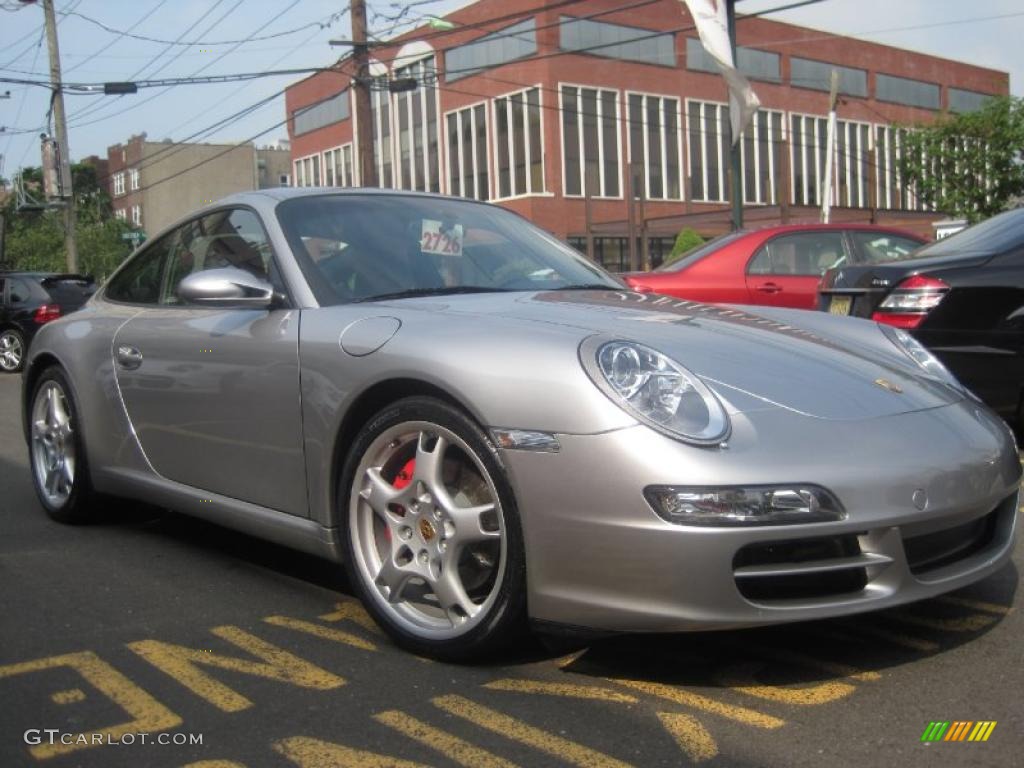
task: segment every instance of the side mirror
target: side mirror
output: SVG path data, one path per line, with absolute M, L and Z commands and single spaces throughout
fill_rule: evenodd
M 229 267 L 194 272 L 182 279 L 176 290 L 178 297 L 188 304 L 220 307 L 270 308 L 278 298 L 272 286 L 267 282 L 241 269 Z

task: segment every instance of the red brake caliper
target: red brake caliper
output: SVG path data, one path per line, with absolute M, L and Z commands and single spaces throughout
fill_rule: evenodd
M 411 483 L 414 472 L 415 464 L 415 457 L 408 460 L 402 468 L 397 474 L 392 482 L 392 486 L 397 490 L 401 490 L 405 488 Z M 385 528 L 385 533 L 389 540 L 391 539 L 391 532 L 390 528 Z

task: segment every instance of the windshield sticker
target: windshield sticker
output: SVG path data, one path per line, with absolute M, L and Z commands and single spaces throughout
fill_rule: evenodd
M 420 245 L 421 252 L 425 254 L 432 254 L 450 256 L 461 256 L 463 249 L 463 228 L 461 224 L 447 224 L 441 221 L 424 219 L 422 223 L 422 231 Z

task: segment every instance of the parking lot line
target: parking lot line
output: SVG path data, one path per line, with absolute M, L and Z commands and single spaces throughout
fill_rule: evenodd
M 318 690 L 330 690 L 344 685 L 346 680 L 232 625 L 212 628 L 210 632 L 262 660 L 258 661 L 222 655 L 205 649 L 195 649 L 155 640 L 145 640 L 128 643 L 128 648 L 222 711 L 235 712 L 252 707 L 252 701 L 201 671 L 197 665 L 208 666 L 279 681 L 303 688 Z
M 989 602 L 974 600 L 957 596 L 948 595 L 936 599 L 939 601 L 948 604 L 1001 615 L 1008 615 L 1014 610 L 1012 606 L 1007 606 Z
M 604 687 L 579 685 L 564 683 L 555 683 L 523 679 L 502 679 L 486 683 L 483 687 L 488 689 L 573 698 L 607 701 L 621 703 L 638 703 L 638 698 Z
M 29 753 L 37 759 L 44 759 L 93 746 L 91 739 L 81 741 L 78 736 L 101 734 L 104 738 L 117 739 L 128 733 L 164 731 L 181 725 L 183 720 L 120 672 L 91 651 L 83 651 L 0 667 L 0 678 L 9 677 L 63 667 L 71 668 L 93 687 L 126 712 L 132 719 L 128 722 L 89 730 L 89 734 L 73 734 L 70 743 L 55 742 L 29 746 Z
M 818 669 L 839 676 L 861 681 L 876 681 L 882 678 L 878 672 L 867 670 L 861 670 L 852 666 L 776 647 L 770 649 L 756 649 L 757 654 L 768 656 L 771 661 L 781 660 L 794 665 Z
M 836 680 L 830 680 L 804 686 L 794 687 L 762 684 L 757 679 L 757 673 L 770 668 L 767 662 L 747 662 L 735 664 L 720 671 L 716 678 L 723 684 L 740 693 L 771 701 L 800 706 L 817 706 L 836 701 L 853 693 L 857 689 L 854 685 Z
M 360 603 L 352 601 L 343 601 L 335 604 L 335 610 L 317 617 L 323 621 L 332 622 L 351 621 L 371 632 L 378 635 L 384 634 Z
M 658 716 L 663 726 L 673 737 L 692 762 L 702 762 L 716 757 L 719 752 L 717 744 L 711 735 L 697 719 L 685 714 L 677 713 L 659 712 Z
M 403 712 L 396 710 L 390 710 L 373 715 L 373 719 L 438 752 L 452 761 L 468 768 L 518 768 L 516 764 L 495 755 L 447 732 L 429 725 Z
M 420 763 L 386 756 L 308 737 L 291 737 L 275 743 L 272 748 L 300 768 L 429 768 Z
M 997 621 L 996 617 L 980 614 L 973 614 L 958 618 L 939 618 L 916 614 L 902 613 L 897 615 L 889 614 L 884 615 L 885 619 L 944 632 L 956 632 L 961 633 L 976 632 L 986 628 Z
M 306 621 L 283 616 L 272 616 L 263 618 L 264 622 L 275 626 L 279 626 L 305 633 L 319 638 L 352 646 L 366 651 L 376 651 L 377 647 L 374 643 L 349 633 L 329 627 L 325 627 Z
M 582 768 L 630 768 L 629 764 L 616 759 L 590 748 L 527 724 L 517 719 L 486 707 L 458 695 L 447 695 L 432 699 L 433 704 L 447 712 L 507 738 L 514 740 Z
M 932 653 L 940 649 L 940 645 L 932 641 L 908 635 L 896 633 L 877 626 L 859 623 L 855 624 L 850 621 L 845 621 L 841 624 L 844 630 L 864 635 L 912 650 L 921 652 Z M 851 639 L 840 632 L 834 632 L 830 630 L 816 629 L 816 633 L 826 636 L 830 636 L 834 639 Z
M 737 705 L 733 705 L 673 686 L 649 681 L 622 679 L 610 679 L 610 681 L 653 696 L 724 717 L 732 720 L 763 729 L 776 729 L 786 725 L 784 720 L 762 712 Z

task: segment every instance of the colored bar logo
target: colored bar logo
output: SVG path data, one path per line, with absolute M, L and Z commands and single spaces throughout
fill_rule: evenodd
M 946 741 L 961 742 L 965 741 L 980 742 L 988 741 L 997 723 L 996 721 L 933 721 L 928 724 L 921 737 L 920 742 L 931 742 Z

